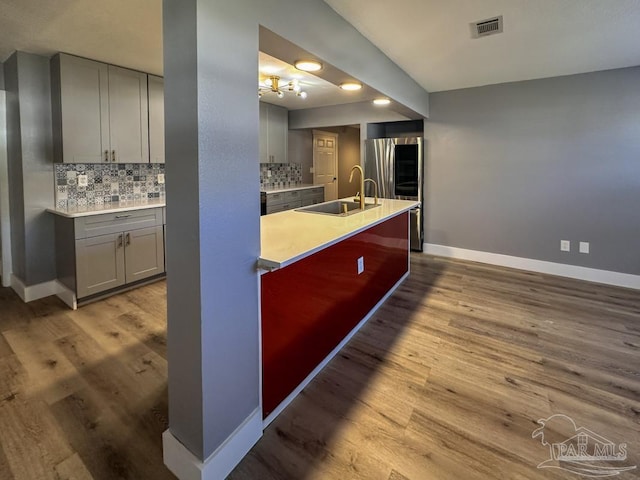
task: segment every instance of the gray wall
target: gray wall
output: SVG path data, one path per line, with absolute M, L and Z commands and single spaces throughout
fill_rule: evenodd
M 365 122 L 388 122 L 409 120 L 407 117 L 388 108 L 376 106 L 369 102 L 360 102 L 348 104 L 297 110 L 291 110 L 289 113 L 289 129 L 315 128 L 359 124 Z
M 255 268 L 260 246 L 259 223 L 258 101 L 255 91 L 260 24 L 425 116 L 428 112 L 428 94 L 322 0 L 164 0 L 163 7 L 166 129 L 167 219 L 172 228 L 168 229 L 168 313 L 169 413 L 171 433 L 201 460 L 208 457 L 259 405 L 259 333 L 258 276 Z
M 12 273 L 22 279 L 25 279 L 26 265 L 25 260 L 26 256 L 24 206 L 23 177 L 21 143 L 21 135 L 18 88 L 18 55 L 17 53 L 8 58 L 4 65 L 4 70 L 6 94 L 7 149 L 7 161 L 9 184 L 11 239 Z
M 53 184 L 51 113 L 49 62 L 47 58 L 16 51 L 5 63 L 5 85 L 7 92 L 7 135 L 10 194 L 12 251 L 13 273 L 29 286 L 55 279 L 55 254 L 53 217 L 44 210 L 53 206 L 54 199 Z
M 436 93 L 430 95 L 431 118 L 424 123 L 427 141 L 426 184 L 426 242 L 431 243 L 640 275 L 640 119 L 640 67 L 608 71 Z M 578 254 L 578 241 L 590 241 L 590 254 Z M 568 253 L 559 250 L 561 239 L 572 241 L 572 251 Z
M 288 135 L 288 159 L 290 163 L 297 163 L 301 164 L 302 176 L 303 183 L 309 184 L 313 183 L 313 174 L 310 169 L 313 165 L 313 136 L 311 130 L 304 129 L 302 130 L 289 130 Z

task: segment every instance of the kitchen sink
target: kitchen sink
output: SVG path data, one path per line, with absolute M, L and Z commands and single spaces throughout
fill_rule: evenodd
M 337 216 L 348 216 L 362 211 L 358 202 L 339 200 L 337 200 L 309 206 L 296 209 L 295 211 L 309 213 L 323 214 Z M 365 204 L 365 210 L 368 210 L 380 206 L 380 204 L 377 205 L 373 204 Z

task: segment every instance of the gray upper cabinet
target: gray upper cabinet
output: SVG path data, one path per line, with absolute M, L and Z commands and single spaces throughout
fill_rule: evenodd
M 109 77 L 109 111 L 110 145 L 112 156 L 112 161 L 119 163 L 148 163 L 149 158 L 148 106 L 147 74 L 108 65 Z
M 55 56 L 51 62 L 52 104 L 55 161 L 73 163 L 97 163 L 111 160 L 109 149 L 109 109 L 108 66 L 101 63 L 72 56 L 61 54 Z
M 51 60 L 52 104 L 54 144 L 54 157 L 56 162 L 81 163 L 115 162 L 120 163 L 149 163 L 149 127 L 147 81 L 147 74 L 65 54 L 58 54 Z
M 287 163 L 288 110 L 285 108 L 261 102 L 260 105 L 260 163 Z
M 163 78 L 151 75 L 148 75 L 149 120 L 149 154 L 151 163 L 165 163 L 164 128 L 164 82 Z

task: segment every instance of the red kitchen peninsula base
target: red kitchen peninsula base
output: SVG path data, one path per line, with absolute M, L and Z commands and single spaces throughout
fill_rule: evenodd
M 277 408 L 371 311 L 409 271 L 409 212 L 404 212 L 338 243 L 281 269 L 261 275 L 263 390 L 263 417 L 265 418 Z M 358 257 L 364 257 L 364 273 L 358 274 Z

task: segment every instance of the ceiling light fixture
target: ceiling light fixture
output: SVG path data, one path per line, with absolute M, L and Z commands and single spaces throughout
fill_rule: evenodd
M 301 89 L 298 79 L 293 79 L 289 81 L 283 81 L 283 85 L 281 88 L 281 77 L 274 75 L 268 78 L 261 84 L 259 84 L 258 89 L 259 98 L 263 96 L 264 94 L 273 93 L 279 98 L 284 98 L 285 92 L 295 94 L 295 96 L 300 97 L 304 99 L 307 98 L 307 93 Z
M 378 99 L 374 99 L 373 102 L 374 104 L 380 106 L 388 105 L 392 102 L 387 98 L 376 98 Z
M 362 88 L 362 84 L 355 82 L 347 82 L 340 84 L 340 88 L 344 90 L 350 91 L 354 91 L 359 90 Z
M 295 62 L 295 67 L 300 70 L 308 72 L 313 72 L 318 71 L 322 69 L 322 63 L 312 60 L 300 60 Z

